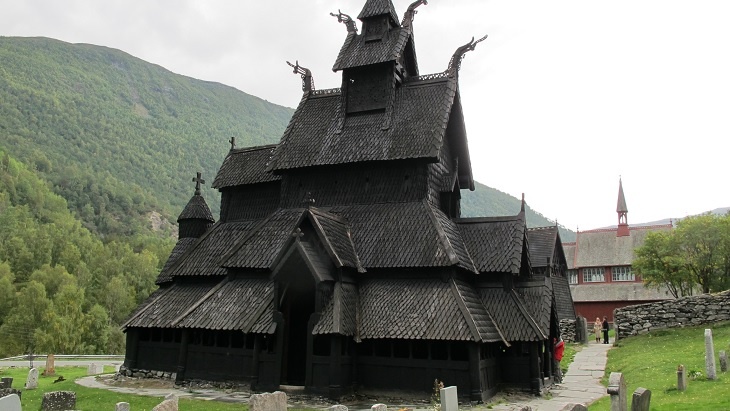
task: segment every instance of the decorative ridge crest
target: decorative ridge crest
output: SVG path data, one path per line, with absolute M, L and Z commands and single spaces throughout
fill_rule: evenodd
M 352 33 L 357 34 L 357 29 L 356 24 L 352 18 L 349 15 L 342 13 L 339 8 L 337 14 L 331 12 L 330 15 L 336 17 L 337 17 L 338 23 L 345 23 L 348 33 Z
M 466 53 L 475 49 L 476 45 L 486 39 L 489 35 L 486 35 L 481 38 L 475 41 L 473 36 L 470 42 L 464 45 L 459 47 L 453 54 L 446 72 L 450 76 L 457 76 L 460 69 L 461 63 Z
M 417 13 L 416 8 L 422 5 L 428 5 L 427 0 L 417 0 L 409 5 L 407 10 L 404 15 L 401 25 L 403 27 L 411 27 L 414 18 L 416 13 Z
M 293 72 L 295 74 L 300 74 L 302 79 L 302 91 L 306 92 L 310 92 L 315 89 L 314 84 L 313 78 L 310 70 L 299 65 L 298 61 L 297 59 L 296 64 L 293 64 L 288 61 L 286 63 L 294 69 Z
M 340 94 L 342 89 L 338 88 L 329 88 L 331 89 L 326 89 L 312 90 L 312 91 L 311 95 L 314 96 L 329 95 Z

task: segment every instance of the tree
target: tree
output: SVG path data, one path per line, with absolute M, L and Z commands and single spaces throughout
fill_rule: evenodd
M 675 298 L 692 294 L 694 282 L 685 268 L 679 252 L 677 238 L 673 232 L 659 232 L 648 233 L 642 246 L 635 250 L 635 258 L 632 263 L 632 268 L 644 281 L 647 286 L 657 288 L 666 287 Z

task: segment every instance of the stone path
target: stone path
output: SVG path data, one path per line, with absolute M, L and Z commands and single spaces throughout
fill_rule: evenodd
M 490 410 L 507 411 L 515 411 L 522 410 L 529 406 L 532 411 L 559 411 L 569 403 L 588 405 L 606 395 L 606 387 L 600 384 L 600 380 L 604 373 L 607 360 L 607 352 L 613 345 L 590 343 L 577 353 L 562 382 L 550 390 L 550 398 L 527 396 L 507 397 L 508 402 L 491 405 Z M 164 397 L 172 392 L 179 397 L 193 397 L 205 400 L 215 400 L 229 402 L 248 402 L 249 394 L 245 393 L 213 389 L 157 388 L 136 388 L 111 386 L 97 380 L 95 375 L 78 379 L 76 383 L 88 387 L 105 389 L 117 392 L 151 396 Z M 369 406 L 361 405 L 347 405 L 351 411 L 361 411 L 370 410 Z M 459 408 L 477 410 L 487 409 L 486 405 L 466 406 Z M 310 408 L 325 409 L 330 406 L 307 405 Z M 414 406 L 414 411 L 433 409 Z

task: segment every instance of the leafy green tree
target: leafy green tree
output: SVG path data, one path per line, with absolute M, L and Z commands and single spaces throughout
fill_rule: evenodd
M 16 293 L 14 285 L 14 276 L 10 268 L 10 265 L 6 262 L 0 262 L 0 325 L 2 325 L 6 316 L 15 304 L 15 295 Z
M 2 326 L 0 326 L 0 352 L 6 355 L 15 355 L 24 353 L 31 349 L 35 350 L 36 346 L 34 336 L 36 329 L 40 327 L 43 322 L 46 313 L 52 305 L 51 301 L 47 298 L 44 286 L 36 281 L 29 281 L 18 294 L 16 304 L 9 312 Z
M 691 295 L 695 284 L 689 273 L 685 268 L 684 263 L 681 257 L 677 239 L 673 232 L 658 231 L 648 233 L 642 246 L 635 250 L 635 258 L 632 263 L 632 268 L 643 280 L 647 286 L 658 288 L 666 287 L 675 298 L 683 296 Z

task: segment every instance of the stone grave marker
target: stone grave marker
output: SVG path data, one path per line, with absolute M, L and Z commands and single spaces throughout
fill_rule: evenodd
M 130 404 L 126 402 L 117 402 L 115 406 L 115 411 L 131 411 Z
M 4 377 L 0 379 L 0 388 L 12 388 L 13 377 Z
M 705 343 L 706 353 L 705 357 L 706 365 L 706 375 L 707 379 L 712 380 L 716 380 L 716 372 L 713 341 L 711 329 L 705 329 Z
M 344 405 L 337 404 L 332 406 L 327 409 L 329 411 L 348 411 L 348 407 Z
M 285 393 L 277 390 L 276 392 L 270 393 L 252 394 L 249 400 L 249 411 L 287 411 L 287 397 Z
M 371 407 L 371 411 L 387 411 L 387 406 L 384 404 L 376 404 Z
M 4 388 L 0 389 L 0 397 L 3 397 L 8 396 L 14 394 L 18 396 L 20 398 L 22 398 L 22 392 L 19 390 L 12 388 Z M 2 410 L 1 407 L 0 410 Z
M 55 358 L 54 354 L 48 354 L 46 358 L 45 368 L 43 374 L 43 375 L 48 376 L 54 376 L 55 374 Z
M 618 372 L 612 372 L 609 377 L 609 383 L 607 388 L 607 392 L 610 396 L 610 411 L 627 411 L 627 405 L 626 384 L 622 374 Z
M 719 355 L 720 367 L 721 372 L 727 372 L 728 368 L 728 361 L 726 351 L 719 351 Z
M 53 392 L 48 392 L 43 395 L 41 406 L 41 411 L 57 411 L 74 410 L 76 406 L 76 396 L 75 392 L 69 391 L 55 391 Z
M 166 399 L 152 409 L 152 411 L 178 411 L 178 402 L 172 399 Z
M 645 388 L 639 387 L 633 392 L 631 407 L 631 411 L 650 411 L 650 407 L 651 391 Z
M 677 371 L 677 387 L 678 391 L 685 391 L 687 388 L 687 372 L 684 366 L 683 365 L 679 365 Z
M 440 391 L 441 411 L 458 411 L 458 405 L 457 386 L 448 386 L 450 387 L 441 388 Z
M 5 411 L 22 411 L 20 399 L 19 395 L 13 394 L 7 395 L 9 396 L 0 397 L 0 410 Z
M 104 372 L 103 369 L 103 364 L 90 363 L 87 369 L 87 375 L 92 375 L 101 374 Z
M 25 389 L 36 389 L 38 386 L 38 370 L 35 368 L 31 368 L 29 371 L 25 386 Z
M 564 406 L 560 411 L 586 411 L 588 410 L 586 406 L 582 404 L 578 404 L 570 403 Z

